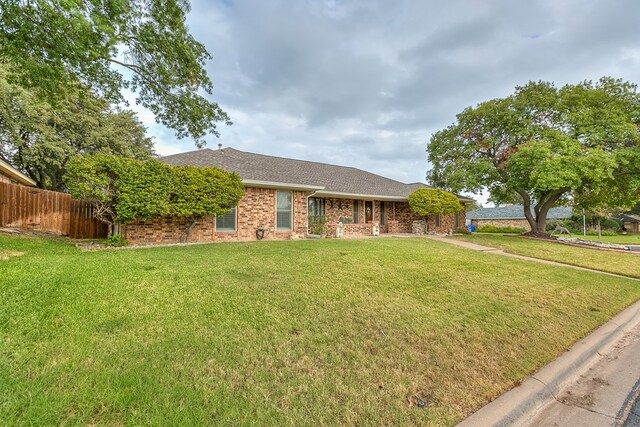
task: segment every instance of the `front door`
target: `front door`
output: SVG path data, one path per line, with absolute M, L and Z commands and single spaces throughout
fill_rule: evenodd
M 373 222 L 373 202 L 371 201 L 365 201 L 365 223 L 369 223 Z

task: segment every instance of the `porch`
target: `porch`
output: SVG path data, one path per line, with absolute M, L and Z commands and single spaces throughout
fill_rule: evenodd
M 409 208 L 408 202 L 356 199 L 309 197 L 308 202 L 308 234 L 337 236 L 338 223 L 342 223 L 342 233 L 344 237 L 353 236 L 373 236 L 377 228 L 380 234 L 395 233 L 411 233 L 412 222 L 416 218 Z

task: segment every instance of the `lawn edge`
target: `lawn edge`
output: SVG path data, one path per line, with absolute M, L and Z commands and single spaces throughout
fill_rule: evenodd
M 628 332 L 640 323 L 640 299 L 629 306 L 585 337 L 575 343 L 565 352 L 550 363 L 541 368 L 525 380 L 518 386 L 506 392 L 465 419 L 456 426 L 460 427 L 485 426 L 523 426 L 547 406 L 555 401 L 561 390 L 571 384 L 612 349 L 615 344 Z

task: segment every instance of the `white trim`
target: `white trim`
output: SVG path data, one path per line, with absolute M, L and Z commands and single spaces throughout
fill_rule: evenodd
M 0 169 L 3 173 L 16 181 L 28 186 L 32 186 L 36 187 L 37 186 L 36 182 L 24 174 L 7 163 L 0 159 Z
M 316 196 L 321 197 L 329 197 L 351 199 L 374 200 L 399 201 L 407 201 L 407 197 L 393 196 L 372 195 L 364 194 L 345 193 L 341 192 L 322 191 L 318 191 Z
M 269 188 L 295 190 L 321 190 L 326 187 L 320 186 L 309 185 L 303 184 L 284 183 L 278 182 L 263 181 L 255 180 L 246 180 L 242 180 L 243 185 L 248 187 L 263 188 Z

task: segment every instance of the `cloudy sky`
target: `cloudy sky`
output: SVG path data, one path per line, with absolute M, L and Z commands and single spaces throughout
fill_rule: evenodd
M 215 149 L 218 143 L 246 151 L 353 166 L 406 182 L 424 181 L 428 165 L 425 149 L 432 133 L 451 124 L 460 110 L 485 100 L 510 94 L 516 86 L 531 80 L 548 80 L 560 85 L 609 75 L 640 83 L 640 3 L 636 0 L 461 1 L 377 0 L 245 0 L 193 0 L 188 22 L 193 35 L 205 44 L 214 57 L 207 67 L 214 84 L 213 97 L 235 122 L 231 127 L 221 126 L 221 138 L 211 137 L 207 146 Z M 152 114 L 136 108 L 156 141 L 156 149 L 161 155 L 196 149 L 192 141 L 175 139 L 172 131 L 155 124 Z

